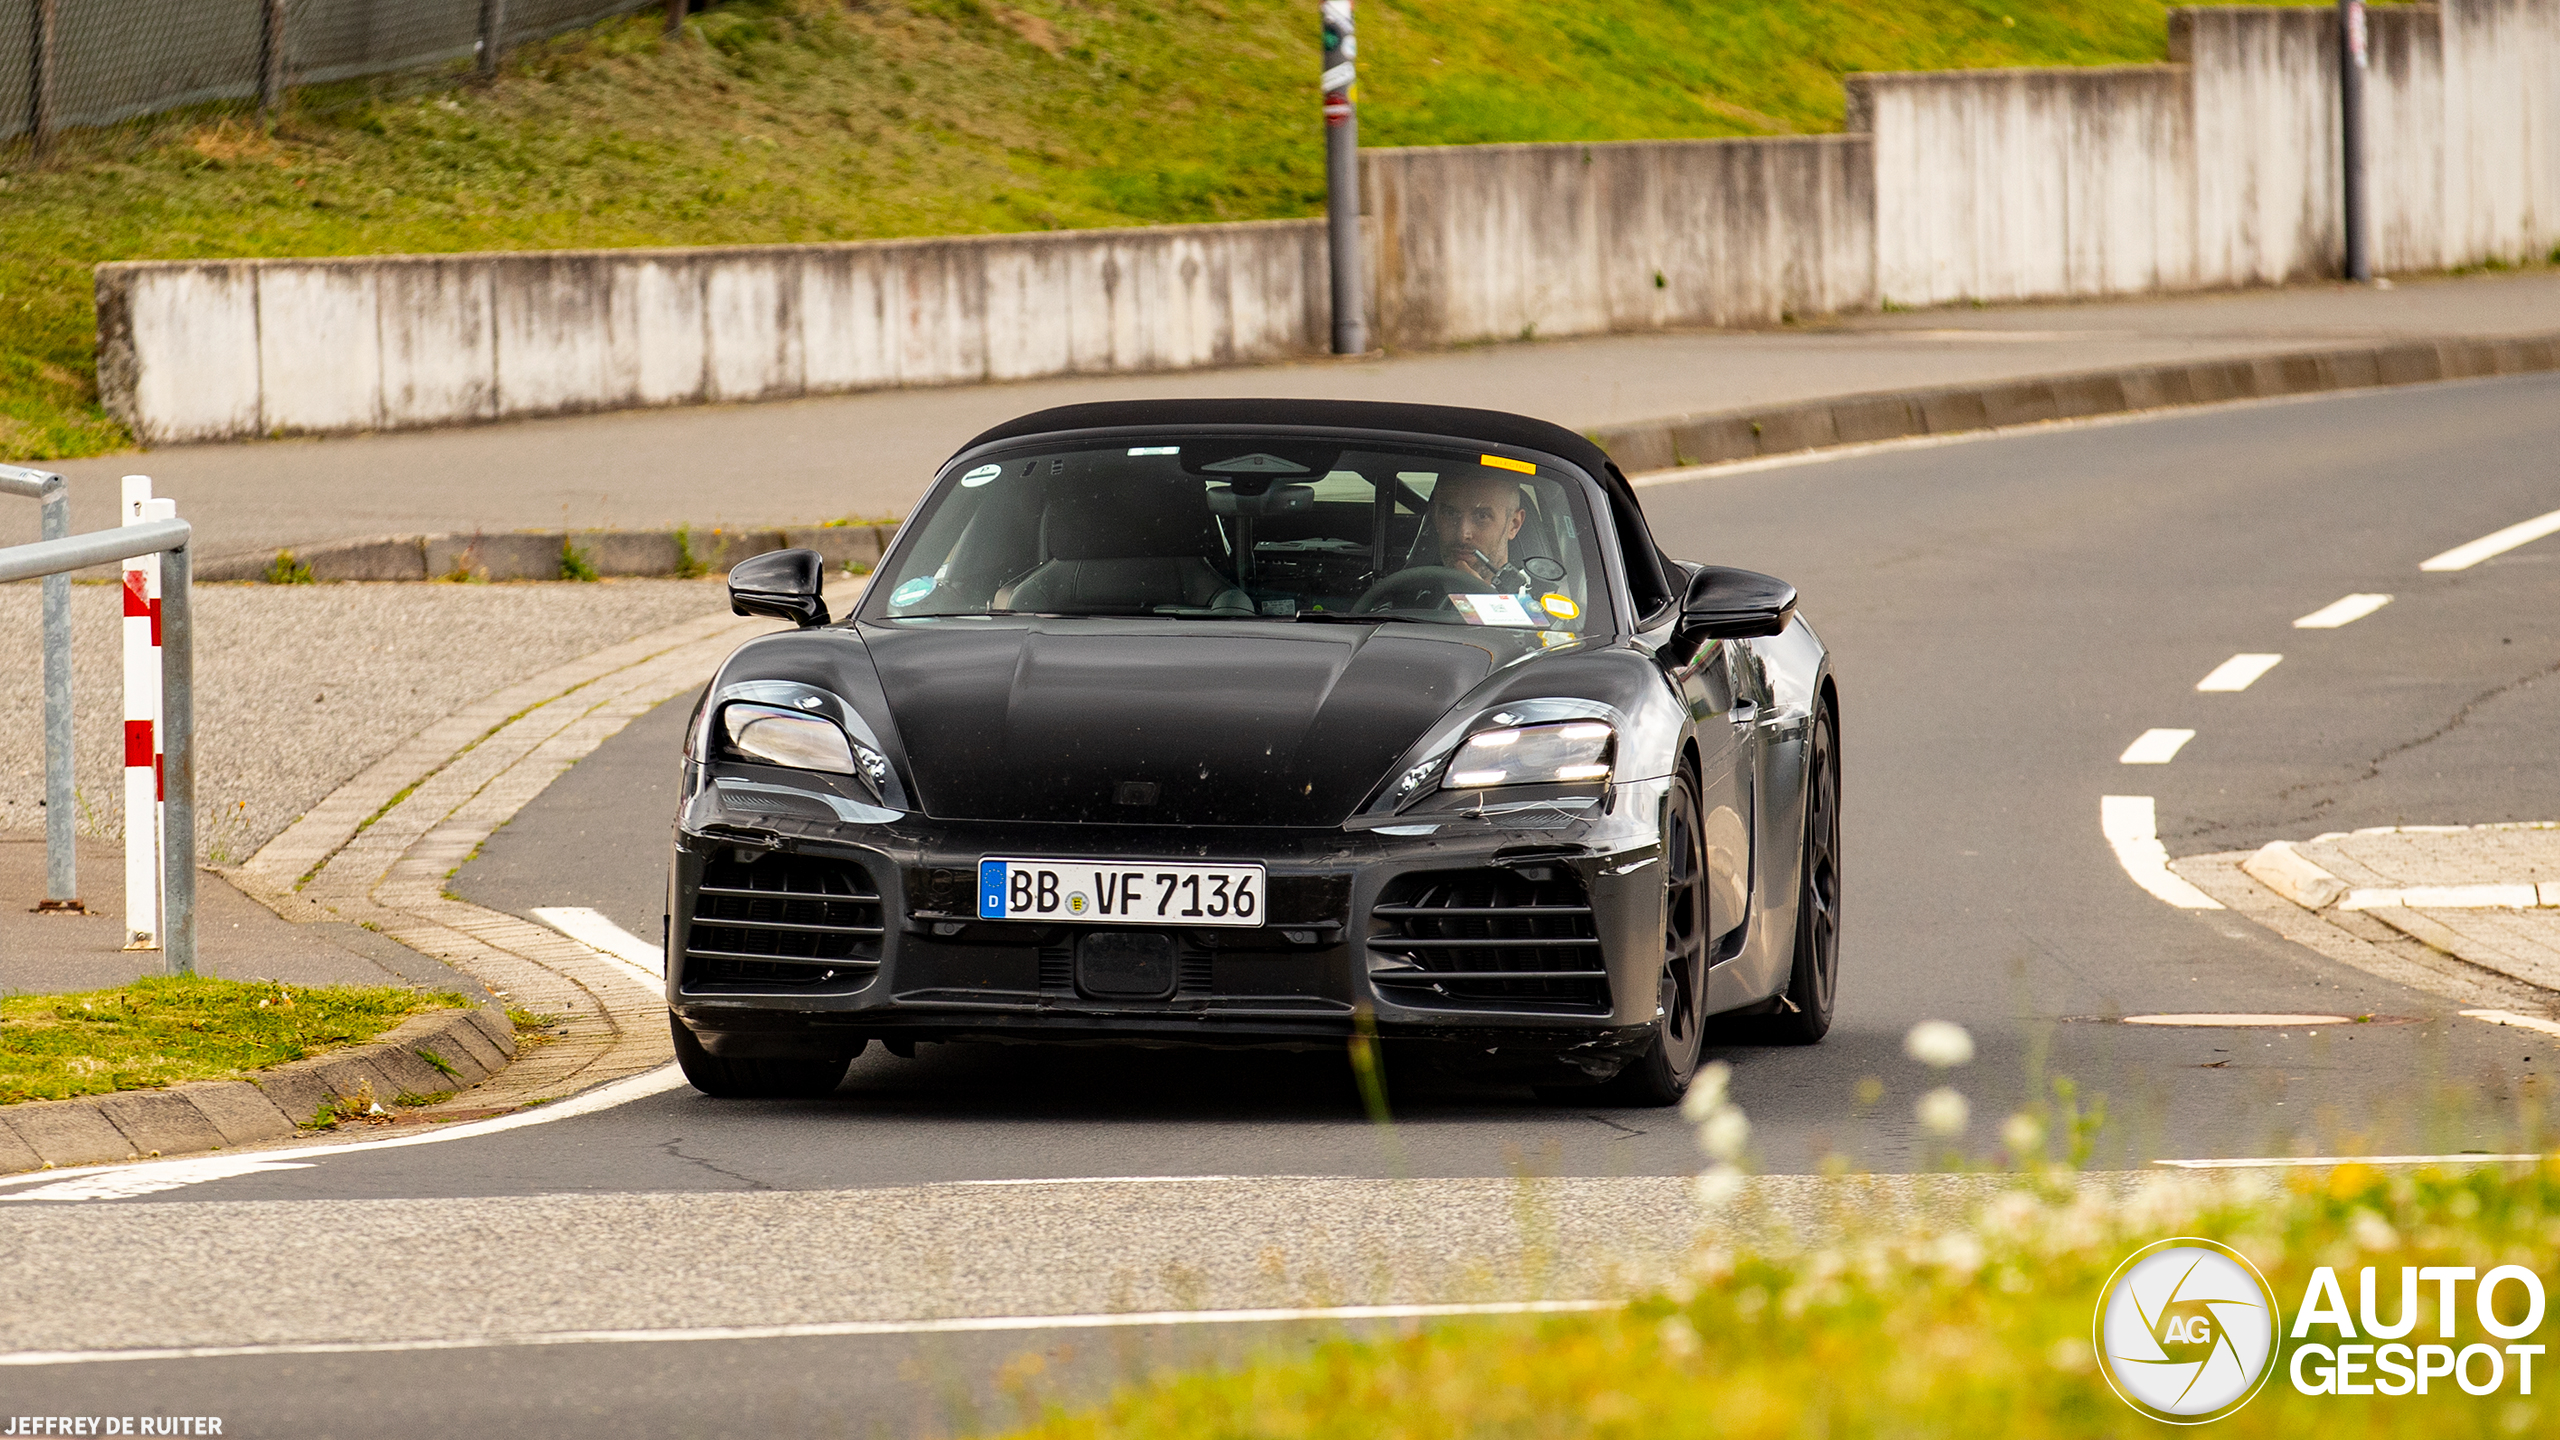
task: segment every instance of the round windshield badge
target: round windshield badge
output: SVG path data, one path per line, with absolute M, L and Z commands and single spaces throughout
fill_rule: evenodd
M 976 488 L 991 482 L 1001 475 L 1001 465 L 987 464 L 971 470 L 962 476 L 961 483 L 965 488 Z
M 913 604 L 927 597 L 936 587 L 936 580 L 931 575 L 911 579 L 900 584 L 891 593 L 892 603 L 903 606 Z
M 2252 1399 L 2270 1375 L 2282 1316 L 2272 1291 L 2252 1264 L 2229 1247 L 2205 1239 L 2177 1238 L 2144 1246 L 2120 1265 L 2101 1294 L 2095 1319 L 2096 1349 L 2102 1373 L 2119 1396 L 2148 1417 L 2171 1424 L 2199 1424 L 2229 1415 Z

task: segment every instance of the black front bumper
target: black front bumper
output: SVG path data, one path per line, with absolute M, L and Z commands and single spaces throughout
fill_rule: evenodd
M 901 818 L 885 824 L 739 823 L 689 804 L 677 837 L 668 908 L 669 1006 L 712 1054 L 741 1057 L 852 1053 L 866 1042 L 965 1039 L 1338 1047 L 1366 1020 L 1382 1038 L 1560 1059 L 1605 1074 L 1650 1038 L 1660 969 L 1661 885 L 1654 822 L 1659 799 L 1632 785 L 1612 797 L 1609 813 L 1563 830 L 1525 831 L 1466 821 L 1424 836 L 1336 830 L 1006 824 Z M 1099 994 L 1079 980 L 1078 941 L 1113 927 L 977 921 L 976 863 L 990 854 L 1261 863 L 1268 873 L 1265 925 L 1149 931 L 1172 942 L 1178 977 L 1160 997 Z M 1404 941 L 1414 894 L 1448 894 L 1470 875 L 1485 877 L 1473 895 L 1585 896 L 1587 941 L 1523 941 L 1433 952 Z M 1534 956 L 1570 953 L 1593 974 L 1549 981 L 1442 980 L 1423 967 L 1493 954 L 1506 966 L 1558 964 Z

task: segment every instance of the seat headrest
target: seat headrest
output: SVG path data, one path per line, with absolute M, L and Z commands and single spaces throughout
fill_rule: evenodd
M 1178 476 L 1147 480 L 1116 480 L 1106 487 L 1079 487 L 1052 494 L 1042 520 L 1042 546 L 1047 559 L 1070 561 L 1194 557 L 1215 561 L 1222 552 L 1200 480 Z

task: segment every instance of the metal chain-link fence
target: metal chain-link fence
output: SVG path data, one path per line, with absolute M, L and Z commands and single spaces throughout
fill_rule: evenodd
M 30 134 L 39 153 L 61 128 L 101 126 L 178 107 L 215 102 L 276 106 L 288 87 L 442 68 L 476 57 L 486 72 L 506 50 L 639 9 L 663 9 L 676 24 L 688 0 L 0 0 L 0 141 Z

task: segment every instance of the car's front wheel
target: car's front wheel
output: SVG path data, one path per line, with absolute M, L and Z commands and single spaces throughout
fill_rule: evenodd
M 1696 1071 L 1706 1024 L 1707 976 L 1710 943 L 1706 859 L 1697 779 L 1684 770 L 1673 784 L 1666 802 L 1663 829 L 1665 894 L 1661 969 L 1657 982 L 1657 1014 L 1649 1044 L 1606 1088 L 1608 1097 L 1622 1104 L 1656 1106 L 1678 1103 Z
M 829 1095 L 843 1082 L 851 1059 L 724 1058 L 710 1054 L 682 1021 L 670 1013 L 672 1040 L 678 1063 L 688 1082 L 697 1090 L 715 1098 L 746 1099 L 813 1098 Z

